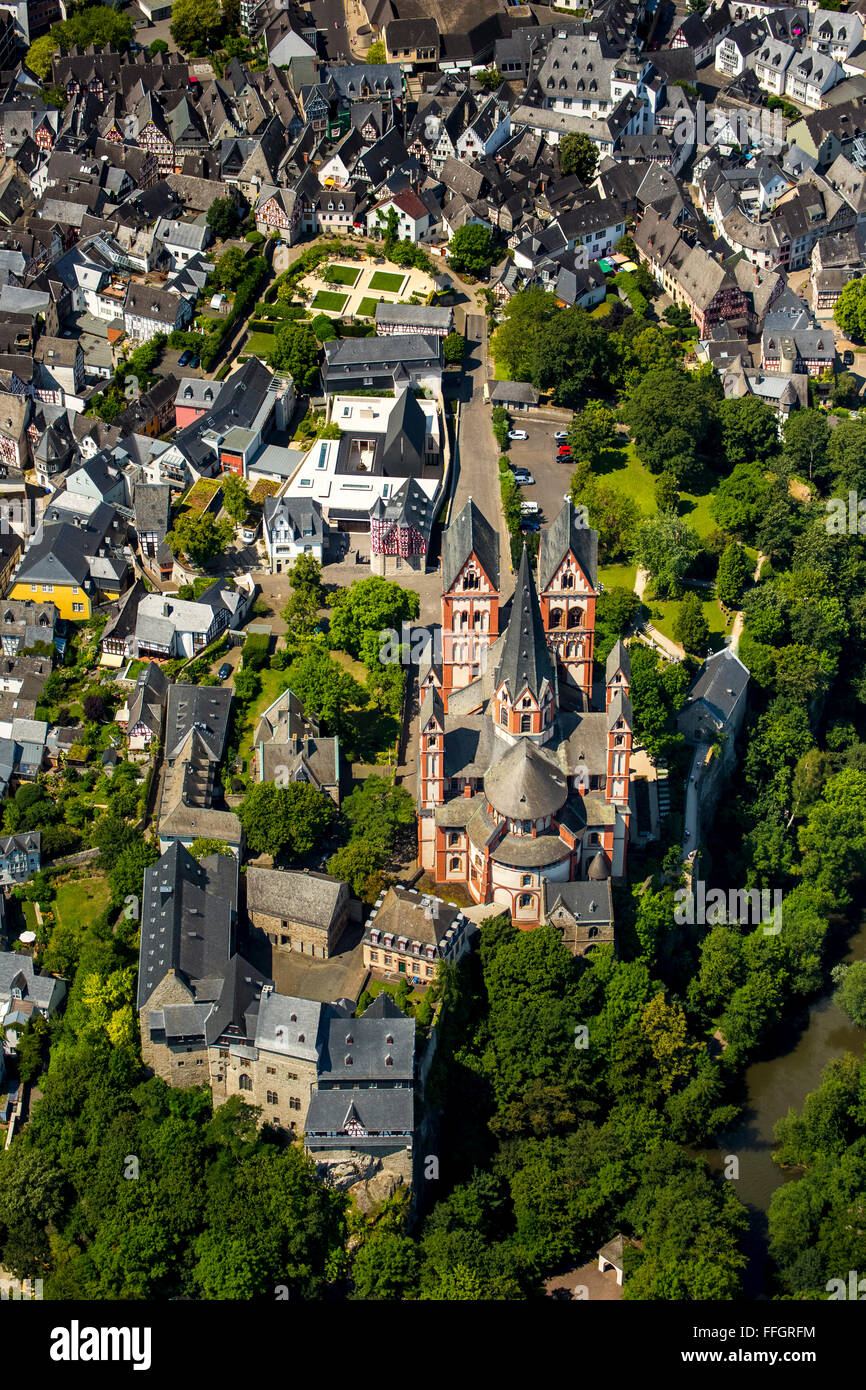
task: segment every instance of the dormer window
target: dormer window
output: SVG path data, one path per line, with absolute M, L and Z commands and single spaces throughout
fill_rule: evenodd
M 345 1038 L 346 1045 L 353 1045 L 354 1040 L 353 1035 L 349 1034 Z

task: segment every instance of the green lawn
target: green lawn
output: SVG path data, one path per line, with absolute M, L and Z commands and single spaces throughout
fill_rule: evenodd
M 239 747 L 239 758 L 243 760 L 245 774 L 249 773 L 253 738 L 257 724 L 262 714 L 288 686 L 287 671 L 271 668 L 261 670 L 262 689 L 259 696 L 252 706 L 241 736 Z
M 650 614 L 650 622 L 670 640 L 675 641 L 673 630 L 675 616 L 681 600 L 651 600 L 645 597 L 645 604 Z M 704 614 L 710 630 L 710 640 L 709 645 L 718 650 L 723 644 L 721 639 L 729 629 L 726 623 L 725 616 L 715 598 L 703 598 L 708 591 L 697 587 L 693 590 L 704 600 L 702 604 Z
M 594 471 L 595 475 L 633 498 L 643 513 L 648 516 L 656 514 L 655 489 L 656 478 L 637 457 L 633 443 L 629 442 L 625 448 L 609 450 L 604 453 Z M 680 514 L 697 532 L 704 539 L 717 526 L 710 513 L 710 505 L 712 497 L 711 485 L 716 479 L 708 477 L 697 493 L 681 492 Z
M 311 308 L 342 314 L 348 299 L 349 295 L 327 290 L 319 290 L 312 300 Z
M 598 579 L 605 584 L 607 590 L 615 587 L 623 587 L 633 590 L 636 578 L 636 565 L 622 565 L 600 566 L 598 570 Z
M 374 317 L 377 304 L 383 301 L 366 295 L 360 302 L 356 311 L 356 317 Z
M 275 340 L 275 334 L 257 330 L 249 334 L 245 347 L 245 352 L 267 361 L 274 348 Z
M 494 359 L 494 380 L 510 380 L 510 374 L 507 365 L 499 359 Z
M 361 268 L 347 265 L 338 264 L 328 267 L 327 273 L 327 281 L 341 284 L 352 287 L 356 285 L 361 274 Z
M 406 278 L 404 274 L 376 270 L 372 275 L 368 286 L 369 290 L 382 290 L 388 292 L 399 293 Z
M 107 907 L 110 897 L 110 890 L 107 875 L 101 872 L 91 873 L 85 878 L 68 880 L 58 887 L 54 910 L 57 921 L 70 929 L 79 929 L 96 919 Z

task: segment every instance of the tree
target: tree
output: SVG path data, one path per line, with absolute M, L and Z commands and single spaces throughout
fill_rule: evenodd
M 587 401 L 584 409 L 575 415 L 568 429 L 568 440 L 575 458 L 596 463 L 603 452 L 614 447 L 616 443 L 616 415 L 602 400 L 592 399 Z
M 678 513 L 680 504 L 680 494 L 677 479 L 672 473 L 666 471 L 657 476 L 654 490 L 655 500 L 657 508 L 660 512 L 669 512 Z
M 225 510 L 236 526 L 242 524 L 247 516 L 249 505 L 249 493 L 246 481 L 238 474 L 227 472 L 222 477 L 223 505 Z
M 371 576 L 335 593 L 332 598 L 331 638 L 334 645 L 361 659 L 369 669 L 379 662 L 383 634 L 389 631 L 399 631 L 403 622 L 419 617 L 420 599 L 416 591 L 404 588 L 395 582 L 376 576 Z
M 843 371 L 836 376 L 832 397 L 834 406 L 845 408 L 853 408 L 857 406 L 860 396 L 860 382 L 854 374 L 848 371 Z
M 213 281 L 223 289 L 232 290 L 236 289 L 244 275 L 246 266 L 244 252 L 238 247 L 230 247 L 217 261 L 213 274 Z M 222 199 L 212 204 L 208 214 L 209 218 L 219 203 L 229 203 L 236 208 L 231 199 Z M 222 217 L 218 214 L 215 220 L 220 223 Z
M 832 477 L 833 487 L 844 493 L 853 490 L 858 493 L 866 489 L 866 420 L 841 419 L 831 434 L 827 448 L 827 458 Z
M 722 480 L 711 502 L 712 515 L 722 529 L 747 543 L 753 539 L 758 525 L 773 496 L 773 484 L 767 477 L 762 466 L 756 463 L 738 463 L 729 476 Z
M 371 65 L 376 64 L 382 64 L 386 62 L 386 51 L 384 42 L 380 40 L 372 43 L 367 51 L 366 62 Z
M 663 317 L 666 323 L 682 334 L 688 333 L 693 328 L 692 319 L 685 305 L 671 304 L 664 310 Z M 636 260 L 636 254 L 632 258 Z
M 496 257 L 497 252 L 494 234 L 490 228 L 479 223 L 470 223 L 457 228 L 450 242 L 448 260 L 449 266 L 460 274 L 479 276 L 486 274 Z
M 626 557 L 632 548 L 635 533 L 641 518 L 640 510 L 635 500 L 617 487 L 597 483 L 574 501 L 583 500 L 588 508 L 590 524 L 599 534 L 599 553 L 604 563 L 611 563 Z
M 319 717 L 326 725 L 330 733 L 347 741 L 352 746 L 357 735 L 356 719 L 357 711 L 364 709 L 368 703 L 366 691 L 348 670 L 331 659 L 327 651 L 320 647 L 312 646 L 288 670 L 288 680 L 290 687 L 302 702 L 306 713 Z
M 476 80 L 485 91 L 491 92 L 497 90 L 503 81 L 503 75 L 496 67 L 484 69 L 475 75 Z
M 743 595 L 743 591 L 750 578 L 749 564 L 743 547 L 733 541 L 728 544 L 720 557 L 716 580 L 716 590 L 718 598 L 725 607 L 732 609 L 738 608 Z
M 344 801 L 343 810 L 350 827 L 352 839 L 361 841 L 385 853 L 391 850 L 401 828 L 415 824 L 415 800 L 405 787 L 395 786 L 388 778 L 370 775 Z
M 170 50 L 168 43 L 162 39 L 156 39 L 149 45 L 149 52 L 151 56 L 155 56 L 159 53 L 169 52 Z
M 686 489 L 694 476 L 698 457 L 714 426 L 719 387 L 715 379 L 704 377 L 700 371 L 687 373 L 678 367 L 652 367 L 638 375 L 629 390 L 622 408 L 623 419 L 630 426 L 637 454 L 653 473 L 671 472 Z
M 814 474 L 820 478 L 827 461 L 827 453 L 830 431 L 826 413 L 818 409 L 792 411 L 784 425 L 784 446 L 786 455 L 792 470 L 806 476 L 811 483 Z
M 317 314 L 312 320 L 310 326 L 319 343 L 323 343 L 336 340 L 338 336 L 332 320 L 326 314 Z
M 273 783 L 258 783 L 250 788 L 237 813 L 250 847 L 257 853 L 267 853 L 276 857 L 282 853 L 291 859 L 297 859 L 310 853 L 321 840 L 332 825 L 336 811 L 334 803 L 329 796 L 306 782 L 292 782 L 284 786 Z
M 803 856 L 801 872 L 807 882 L 836 895 L 837 900 L 845 901 L 847 884 L 856 876 L 861 876 L 866 868 L 866 773 L 848 767 L 829 780 L 819 801 L 815 803 L 798 833 L 798 844 Z
M 563 136 L 559 144 L 560 169 L 563 176 L 576 175 L 585 186 L 591 182 L 595 174 L 598 162 L 598 147 L 585 134 L 570 132 Z
M 514 295 L 504 307 L 501 321 L 493 339 L 492 349 L 496 359 L 504 364 L 513 380 L 530 381 L 536 348 L 552 320 L 564 312 L 556 303 L 555 296 L 536 285 Z
M 226 857 L 231 856 L 232 852 L 229 846 L 221 840 L 205 837 L 197 837 L 190 846 L 190 854 L 198 860 L 213 855 L 218 855 Z
M 446 363 L 457 363 L 462 362 L 466 349 L 466 341 L 464 336 L 457 332 L 452 332 L 443 339 L 443 355 Z
M 859 277 L 848 282 L 844 287 L 834 309 L 834 321 L 848 337 L 861 342 L 866 336 L 866 277 Z
M 393 1231 L 376 1231 L 357 1251 L 352 1268 L 352 1277 L 354 1285 L 354 1298 L 394 1301 L 413 1297 L 417 1281 L 419 1258 L 415 1242 L 408 1237 Z
M 105 702 L 102 696 L 96 693 L 86 695 L 83 701 L 83 711 L 86 719 L 93 722 L 100 723 L 104 721 L 105 715 Z
M 757 396 L 747 395 L 742 397 L 724 400 L 719 403 L 718 412 L 722 433 L 722 447 L 730 465 L 755 461 L 764 462 L 779 450 L 778 426 L 774 410 Z
M 216 519 L 212 513 L 202 513 L 184 512 L 176 519 L 171 530 L 167 533 L 166 540 L 175 555 L 184 554 L 193 565 L 204 566 L 227 547 L 233 537 L 233 527 L 229 521 Z
M 60 45 L 49 33 L 33 41 L 28 50 L 25 61 L 27 66 L 44 82 L 51 76 L 54 55 L 58 53 Z
M 327 872 L 332 875 L 347 882 L 353 894 L 364 902 L 374 902 L 381 888 L 381 880 L 379 874 L 383 861 L 383 855 L 374 846 L 354 839 L 347 845 L 341 848 L 327 861 Z
M 294 321 L 282 322 L 274 335 L 274 347 L 271 354 L 271 362 L 274 367 L 287 370 L 292 376 L 296 387 L 307 390 L 315 381 L 318 371 L 318 347 L 315 335 L 309 325 Z
M 851 1019 L 859 1027 L 866 1028 L 866 961 L 858 961 L 846 966 L 840 984 L 834 995 L 834 1001 Z
M 171 36 L 180 48 L 187 51 L 198 42 L 210 44 L 214 41 L 220 30 L 222 22 L 219 0 L 175 0 L 172 10 L 172 18 L 170 28 Z
M 689 653 L 700 653 L 704 651 L 709 637 L 709 628 L 700 599 L 694 591 L 687 591 L 674 617 L 673 630 L 674 637 Z
M 565 310 L 551 320 L 546 332 L 535 342 L 531 365 L 531 379 L 540 390 L 553 390 L 555 404 L 576 409 L 588 397 L 606 388 L 611 366 L 611 352 L 607 337 L 597 321 L 592 319 L 586 310 L 578 307 Z
M 636 530 L 633 548 L 633 554 L 637 564 L 648 572 L 653 581 L 656 593 L 660 597 L 677 597 L 681 593 L 684 578 L 701 549 L 700 539 L 691 527 L 673 513 L 667 512 L 642 520 Z

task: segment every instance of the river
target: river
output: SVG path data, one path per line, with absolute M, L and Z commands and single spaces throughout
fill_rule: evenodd
M 782 1170 L 772 1160 L 775 1123 L 792 1108 L 800 1109 L 807 1094 L 818 1087 L 825 1065 L 848 1052 L 861 1058 L 864 1047 L 864 1031 L 853 1024 L 833 1003 L 830 991 L 811 1006 L 795 1043 L 787 1052 L 752 1064 L 745 1073 L 746 1100 L 741 1120 L 722 1137 L 718 1147 L 700 1150 L 713 1168 L 724 1169 L 726 1156 L 735 1155 L 739 1162 L 739 1176 L 735 1179 L 737 1193 L 751 1213 L 748 1242 L 749 1264 L 744 1280 L 746 1295 L 755 1299 L 767 1294 L 767 1215 L 772 1195 L 782 1183 L 797 1179 L 799 1172 Z M 866 958 L 866 919 L 864 915 L 843 959 L 849 962 Z

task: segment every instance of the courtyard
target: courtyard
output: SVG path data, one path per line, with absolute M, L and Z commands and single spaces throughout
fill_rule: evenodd
M 341 318 L 374 318 L 377 303 L 426 302 L 435 287 L 431 274 L 413 267 L 405 269 L 389 263 L 379 266 L 376 259 L 365 258 L 359 263 L 326 262 L 301 279 L 300 283 L 310 296 L 311 311 Z

